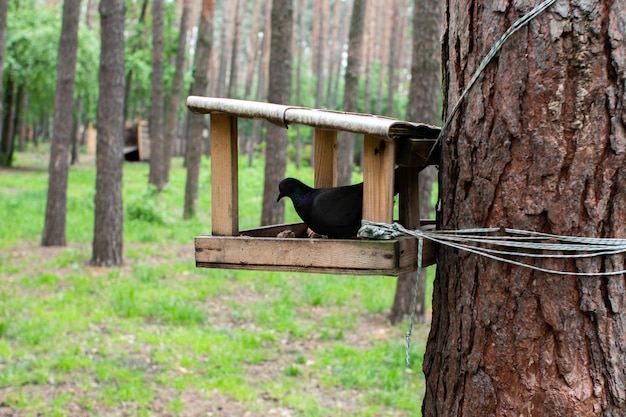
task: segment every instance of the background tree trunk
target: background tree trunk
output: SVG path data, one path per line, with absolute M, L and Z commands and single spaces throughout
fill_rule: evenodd
M 440 183 L 442 206 L 437 219 L 442 230 L 475 227 L 507 227 L 574 236 L 626 238 L 626 109 L 626 45 L 622 34 L 626 23 L 626 2 L 592 1 L 584 3 L 557 3 L 512 36 L 465 99 L 443 143 Z M 557 276 L 509 265 L 441 247 L 433 298 L 433 319 L 423 367 L 427 384 L 423 416 L 548 416 L 626 416 L 626 305 L 624 275 L 609 278 Z M 445 110 L 449 112 L 483 56 L 513 22 L 531 9 L 526 3 L 508 1 L 488 3 L 455 0 L 448 3 L 443 49 Z M 624 256 L 606 256 L 583 260 L 548 259 L 539 266 L 565 271 L 592 272 L 624 269 Z
M 203 132 L 205 119 L 205 115 L 191 115 L 189 123 L 186 158 L 187 173 L 183 217 L 189 219 L 195 216 L 197 209 L 198 182 L 202 152 Z M 212 29 L 214 5 L 214 0 L 203 0 L 203 6 L 198 29 L 198 39 L 196 43 L 196 53 L 194 58 L 193 83 L 190 90 L 191 95 L 206 96 L 208 85 L 208 70 L 212 44 Z
M 15 102 L 15 97 L 16 89 L 14 81 L 12 77 L 8 75 L 4 88 L 4 100 L 3 111 L 4 111 L 2 127 L 2 137 L 0 143 L 0 166 L 11 166 L 14 149 L 14 138 L 13 134 L 14 130 Z
M 164 184 L 168 184 L 172 157 L 174 152 L 174 147 L 178 138 L 178 131 L 181 96 L 185 72 L 186 55 L 187 45 L 187 37 L 189 29 L 190 15 L 192 7 L 192 0 L 184 0 L 179 29 L 178 44 L 175 63 L 175 71 L 172 88 L 171 96 L 167 110 L 166 125 L 164 140 L 164 176 L 163 180 Z
M 442 28 L 443 12 L 441 3 L 437 0 L 413 0 L 413 26 L 411 78 L 406 116 L 407 120 L 436 124 L 440 123 L 439 99 L 441 94 L 440 70 L 441 66 L 441 54 L 440 37 Z M 420 321 L 426 321 L 426 268 L 414 273 L 403 274 L 398 277 L 394 300 L 389 317 L 391 322 L 395 323 L 401 320 L 403 316 L 410 314 L 415 286 L 418 285 L 416 319 Z M 419 174 L 419 188 L 420 218 L 429 218 L 431 209 L 431 194 L 433 182 L 435 176 L 434 167 L 429 167 Z
M 273 0 L 271 16 L 270 71 L 269 69 L 268 101 L 273 103 L 286 104 L 290 103 L 292 73 L 292 58 L 293 0 Z M 263 225 L 276 224 L 284 222 L 284 204 L 275 202 L 278 194 L 278 185 L 285 175 L 287 158 L 287 130 L 268 121 L 266 139 L 266 156 L 265 177 L 261 223 Z
M 245 2 L 241 0 L 235 0 L 234 13 L 234 18 L 232 28 L 232 43 L 230 61 L 230 71 L 228 84 L 227 97 L 238 98 L 237 89 L 239 66 L 239 49 L 242 27 L 243 11 L 245 10 L 246 6 Z
M 149 127 L 150 135 L 150 169 L 149 182 L 156 187 L 157 191 L 161 191 L 164 184 L 164 136 L 163 132 L 164 104 L 164 64 L 163 60 L 164 52 L 164 4 L 163 0 L 153 0 L 152 5 L 152 61 L 150 119 Z
M 65 230 L 66 224 L 67 191 L 69 164 L 69 151 L 72 139 L 73 103 L 75 84 L 76 61 L 78 42 L 78 26 L 80 11 L 80 0 L 65 0 L 63 8 L 63 21 L 58 56 L 57 83 L 54 107 L 54 121 L 53 136 L 48 170 L 49 174 L 47 202 L 44 229 L 42 239 L 42 246 L 65 246 L 66 242 Z
M 7 22 L 8 8 L 8 4 L 9 0 L 0 0 L 0 80 L 4 80 L 3 74 L 4 66 L 4 61 L 6 40 Z M 4 82 L 0 82 L 0 132 L 4 131 L 3 130 L 3 102 L 2 98 L 4 95 Z M 0 151 L 0 161 L 2 158 L 1 149 Z
M 124 86 L 125 84 L 124 113 L 124 120 L 130 119 L 134 116 L 128 114 L 129 110 L 130 97 L 133 83 L 133 70 L 129 69 L 128 73 L 126 75 L 125 81 Z M 145 18 L 148 4 L 148 0 L 143 0 L 139 17 L 137 22 L 141 32 L 136 35 L 140 37 L 145 37 L 144 28 L 142 24 Z M 137 48 L 137 44 L 133 45 L 131 54 L 135 53 Z
M 99 76 L 99 91 L 107 93 L 99 95 L 98 104 L 96 170 L 95 222 L 92 259 L 91 264 L 95 266 L 106 266 L 121 265 L 123 257 L 123 229 L 122 184 L 124 117 L 124 78 L 125 66 L 124 55 L 125 45 L 124 40 L 125 0 L 101 0 L 99 8 L 101 19 L 101 32 L 107 35 L 101 37 L 101 52 Z
M 271 40 L 271 12 L 273 0 L 266 0 L 266 5 L 264 15 L 264 35 L 260 47 L 258 60 L 256 100 L 262 101 L 267 99 L 267 90 L 269 66 L 269 48 Z M 254 159 L 254 154 L 257 144 L 262 141 L 262 132 L 263 122 L 260 120 L 252 120 L 252 131 L 248 148 L 248 165 L 251 167 Z
M 366 7 L 366 0 L 354 0 L 352 14 L 350 24 L 349 39 L 348 60 L 345 75 L 345 81 L 342 111 L 353 112 L 357 112 L 358 83 L 361 70 L 363 35 L 364 22 Z M 341 186 L 350 184 L 351 180 L 353 164 L 355 139 L 354 134 L 346 132 L 340 132 L 338 143 L 338 154 L 337 185 Z

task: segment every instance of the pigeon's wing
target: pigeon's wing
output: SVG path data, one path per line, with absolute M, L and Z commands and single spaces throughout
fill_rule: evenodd
M 363 189 L 362 184 L 352 185 L 352 186 L 332 188 L 320 189 L 312 202 L 311 217 L 311 221 L 309 227 L 315 231 L 322 234 L 341 236 L 356 234 L 361 221 L 362 213 Z

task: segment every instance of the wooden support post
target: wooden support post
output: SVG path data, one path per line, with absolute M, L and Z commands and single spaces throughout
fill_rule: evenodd
M 323 187 L 333 187 L 337 185 L 337 131 L 333 130 L 315 129 L 314 140 L 314 187 L 318 188 Z
M 371 221 L 391 223 L 393 219 L 394 175 L 395 155 L 395 146 L 394 142 L 385 140 L 379 137 L 369 135 L 365 135 L 363 151 L 364 158 L 363 163 L 364 196 L 363 201 L 363 219 Z
M 420 210 L 419 187 L 419 169 L 411 167 L 397 167 L 396 186 L 399 196 L 399 220 L 402 225 L 409 229 L 416 229 L 420 227 Z
M 211 118 L 211 134 L 210 138 L 211 150 L 211 172 L 212 194 L 212 234 L 220 236 L 233 236 L 238 234 L 239 230 L 238 220 L 239 216 L 238 211 L 238 145 L 237 118 L 231 115 L 218 113 L 212 113 Z
M 399 196 L 399 220 L 402 225 L 409 229 L 416 229 L 420 227 L 419 186 L 419 168 L 411 167 L 397 167 L 396 186 Z M 424 276 L 420 276 L 421 272 L 418 270 L 400 273 L 398 276 L 396 290 L 392 307 L 389 316 L 390 321 L 394 324 L 399 322 L 406 315 L 410 315 L 414 312 L 411 311 L 415 286 L 419 284 L 417 298 L 417 317 L 421 322 L 424 317 L 425 281 Z M 424 250 L 423 255 L 428 251 Z

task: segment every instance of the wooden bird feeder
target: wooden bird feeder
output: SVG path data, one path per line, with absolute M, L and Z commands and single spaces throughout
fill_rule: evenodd
M 212 201 L 212 234 L 195 237 L 196 267 L 236 269 L 313 272 L 338 274 L 395 276 L 416 270 L 417 240 L 411 237 L 402 237 L 390 240 L 294 238 L 276 238 L 277 234 L 285 230 L 292 230 L 296 236 L 305 235 L 306 227 L 303 223 L 277 225 L 239 231 L 238 216 L 238 118 L 264 119 L 284 127 L 296 124 L 314 127 L 314 187 L 336 187 L 337 160 L 336 155 L 337 131 L 346 131 L 364 135 L 363 152 L 363 179 L 364 185 L 363 218 L 371 221 L 391 223 L 393 219 L 394 191 L 394 168 L 399 167 L 398 183 L 400 223 L 409 228 L 432 227 L 432 222 L 419 220 L 418 172 L 430 163 L 428 158 L 441 128 L 435 126 L 370 115 L 338 112 L 232 99 L 191 96 L 187 98 L 187 106 L 195 114 L 210 114 Z M 426 239 L 423 252 L 423 266 L 435 263 L 433 246 Z

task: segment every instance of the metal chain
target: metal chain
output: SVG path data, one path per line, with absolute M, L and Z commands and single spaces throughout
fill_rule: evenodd
M 422 267 L 422 258 L 423 242 L 423 238 L 418 238 L 417 266 L 417 276 L 416 282 L 414 287 L 412 305 L 410 312 L 409 328 L 405 334 L 405 356 L 406 366 L 408 369 L 411 365 L 410 359 L 411 341 L 411 337 L 414 325 L 418 301 L 419 277 Z

